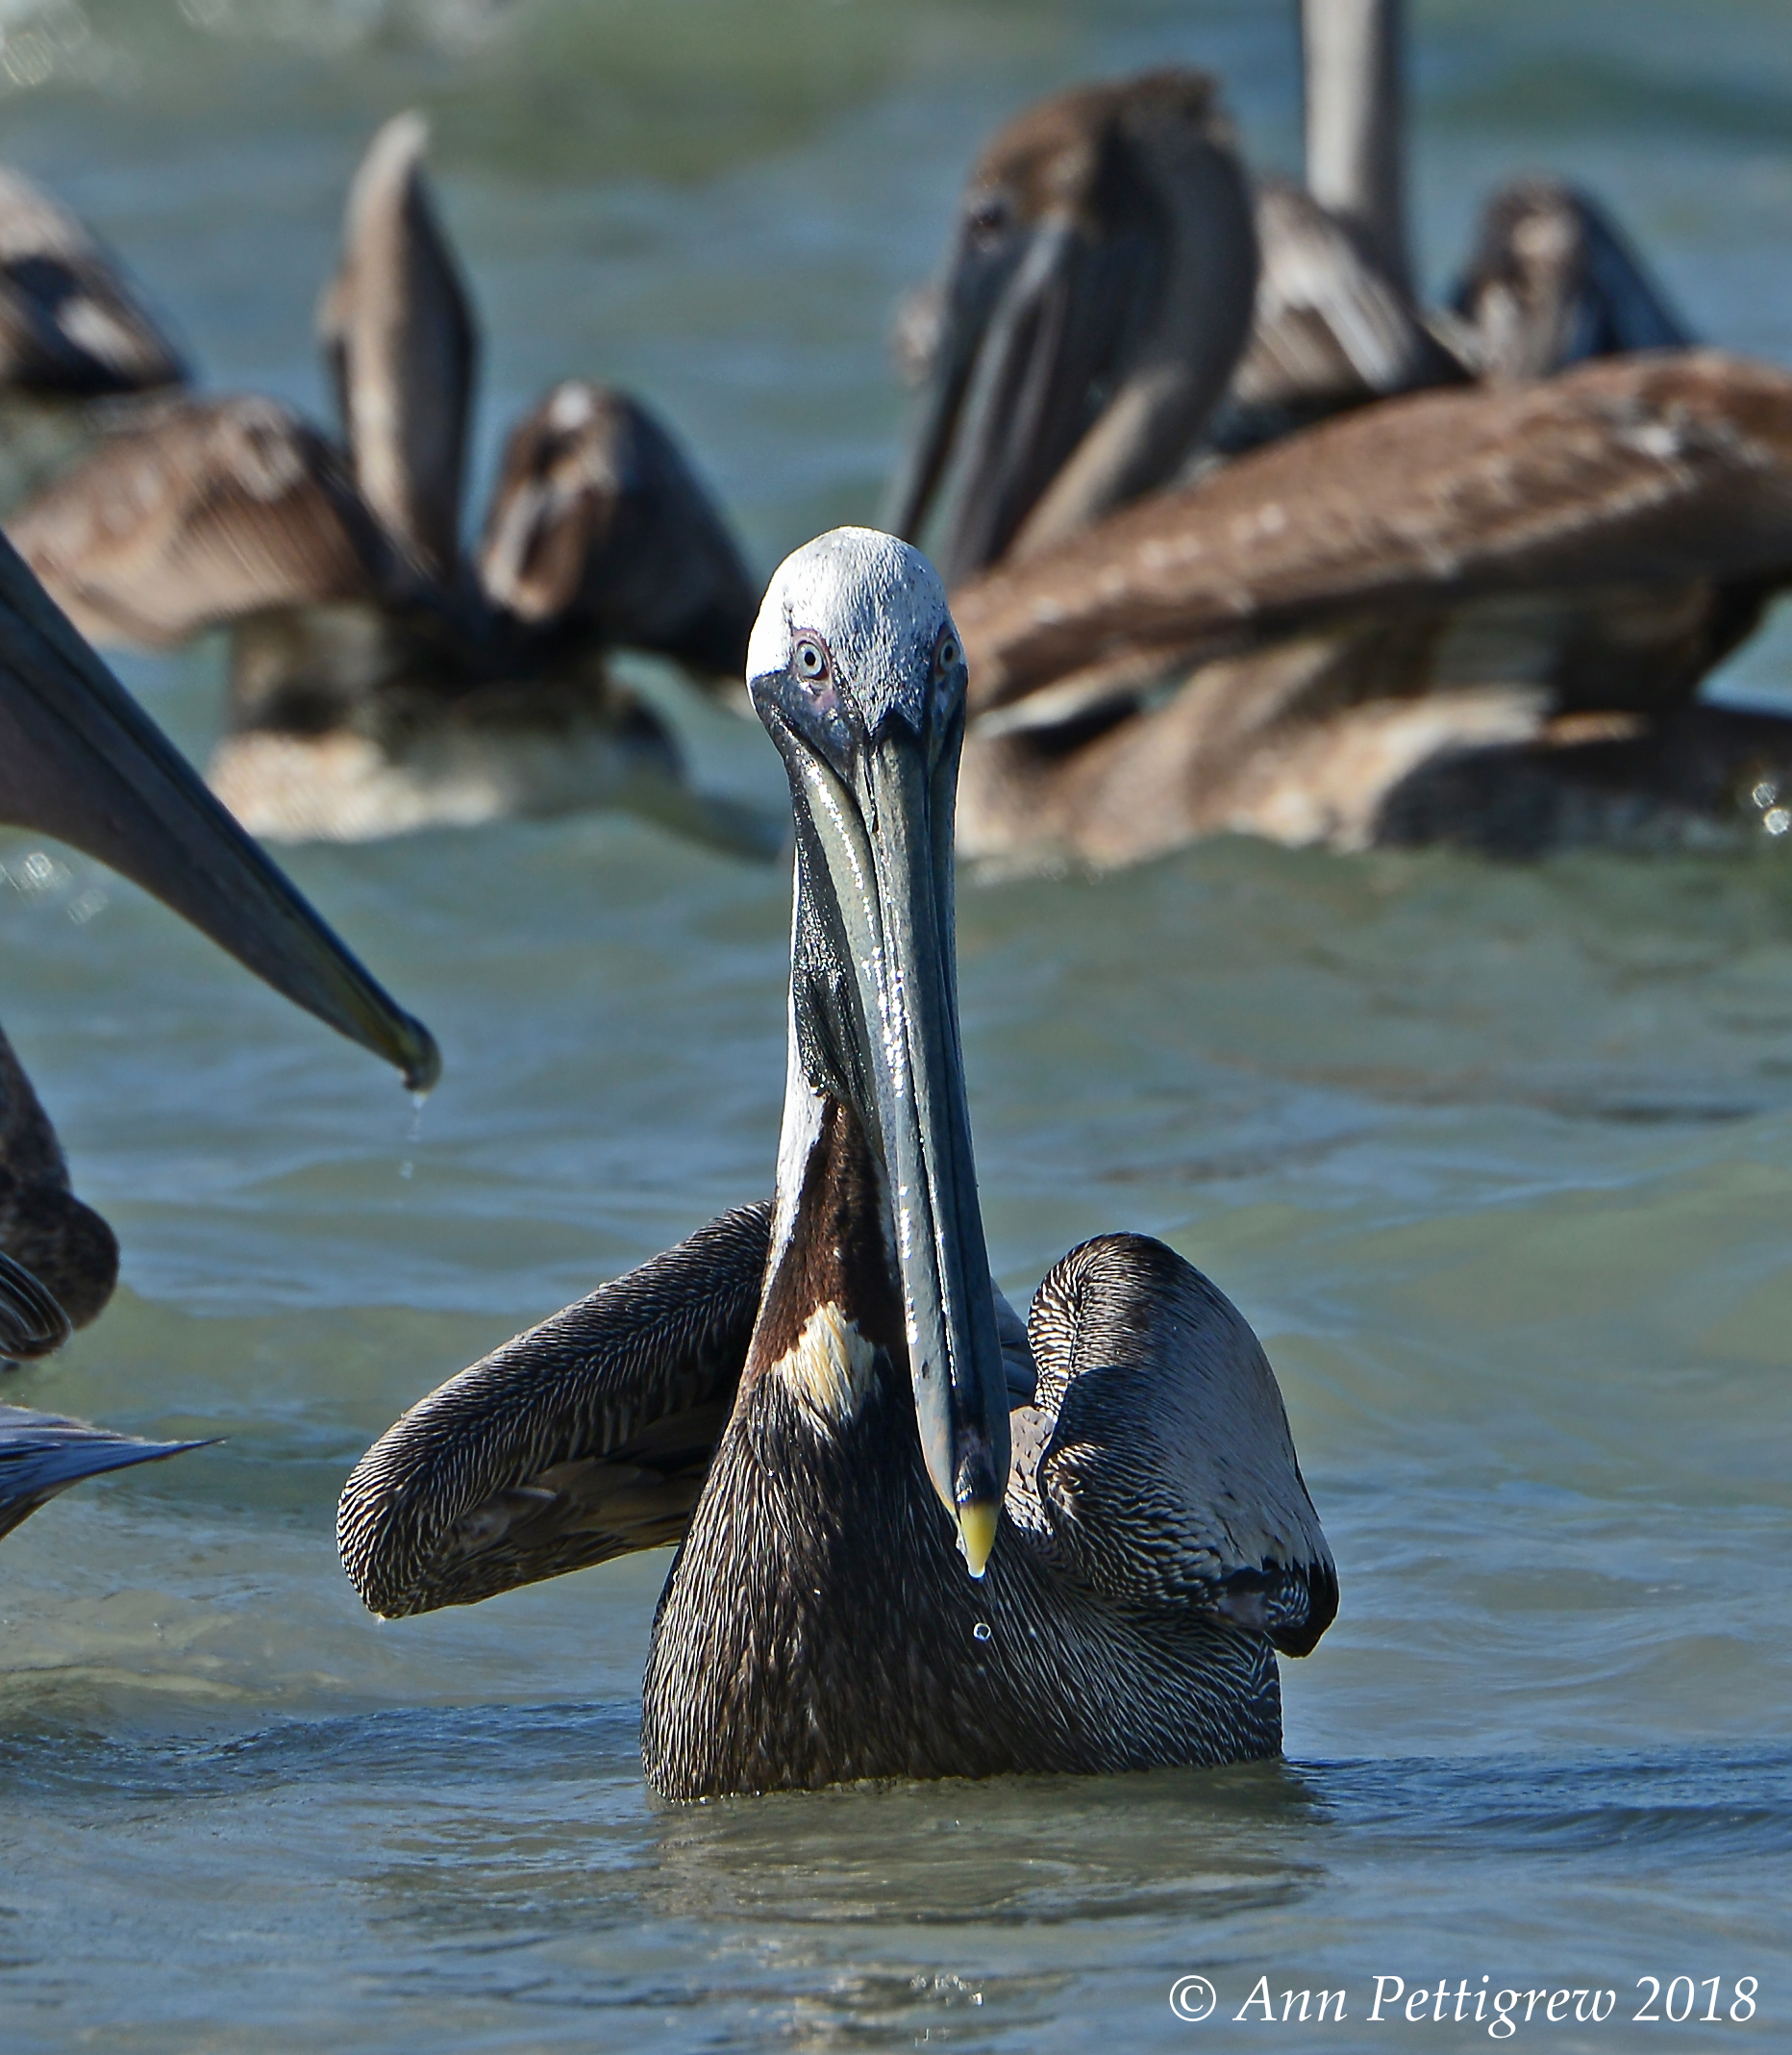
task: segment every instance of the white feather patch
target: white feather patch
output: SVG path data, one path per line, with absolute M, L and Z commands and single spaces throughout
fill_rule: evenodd
M 830 1426 L 844 1426 L 857 1416 L 870 1389 L 876 1350 L 835 1302 L 830 1302 L 814 1309 L 793 1347 L 771 1366 L 769 1374 L 784 1381 L 818 1418 Z

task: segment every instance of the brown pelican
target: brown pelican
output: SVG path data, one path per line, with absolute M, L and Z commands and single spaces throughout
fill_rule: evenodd
M 1695 337 L 1605 211 L 1592 197 L 1558 179 L 1532 176 L 1500 189 L 1485 207 L 1472 259 L 1446 310 L 1426 318 L 1461 367 L 1477 376 L 1507 380 L 1544 375 L 1594 357 L 1692 345 Z M 1406 0 L 1303 0 L 1301 11 L 1307 188 L 1318 210 L 1347 237 L 1372 272 L 1413 305 L 1406 208 Z M 1450 380 L 1436 360 L 1396 385 L 1364 360 L 1358 400 Z
M 945 283 L 905 309 L 901 357 L 932 388 L 895 497 L 895 526 L 912 533 L 949 468 L 958 471 L 966 503 L 957 507 L 942 561 L 957 579 L 1010 551 L 1030 549 L 1174 476 L 1201 447 L 1233 453 L 1364 402 L 1479 376 L 1506 380 L 1541 375 L 1595 356 L 1692 344 L 1693 337 L 1611 220 L 1590 198 L 1559 181 L 1531 177 L 1501 190 L 1486 207 L 1474 255 L 1448 310 L 1427 316 L 1415 303 L 1406 220 L 1405 0 L 1304 0 L 1302 14 L 1307 188 L 1274 177 L 1257 182 L 1242 220 L 1238 171 L 1215 167 L 1234 145 L 1212 81 L 1199 71 L 1164 70 L 1056 95 L 1014 118 L 990 140 L 967 180 Z M 1032 478 L 997 488 L 984 485 L 983 409 L 1025 405 Z M 1237 295 L 1235 275 L 1256 265 L 1255 303 L 1241 352 L 1189 280 Z M 1182 349 L 1189 363 L 1162 370 L 1147 434 L 1129 436 L 1106 399 L 1125 391 L 1136 410 L 1141 380 Z M 1207 389 L 1214 352 L 1228 357 L 1230 382 L 1217 407 Z M 1072 449 L 1090 477 L 1058 476 Z M 1124 438 L 1125 460 L 1096 456 Z
M 1522 854 L 1563 840 L 1703 839 L 1714 825 L 1779 832 L 1778 799 L 1792 767 L 1792 722 L 1691 703 L 1700 679 L 1756 625 L 1766 596 L 1792 579 L 1792 376 L 1710 351 L 1603 360 L 1535 385 L 1421 393 L 1348 415 L 1243 458 L 1193 487 L 1138 503 L 1046 554 L 991 571 L 956 595 L 976 682 L 960 814 L 965 848 L 977 854 L 1033 861 L 1066 854 L 1121 864 L 1226 829 L 1348 848 L 1378 840 L 1452 840 Z
M 1276 1650 L 1309 1651 L 1335 1613 L 1335 1574 L 1296 1459 L 1274 1375 L 1247 1323 L 1211 1284 L 1158 1241 L 1115 1234 L 1083 1244 L 1048 1273 L 1024 1329 L 992 1289 L 978 1201 L 956 1004 L 952 824 L 966 673 L 940 580 L 917 551 L 875 531 L 845 529 L 797 551 L 773 577 L 749 645 L 749 689 L 789 772 L 797 847 L 786 1102 L 773 1203 L 734 1213 L 464 1371 L 410 1411 L 361 1461 L 344 1490 L 337 1529 L 345 1566 L 371 1609 L 391 1616 L 466 1601 L 626 1551 L 679 1540 L 646 1666 L 642 1752 L 654 1786 L 677 1798 L 884 1777 L 1114 1769 L 1272 1755 L 1281 1744 Z
M 1466 378 L 1462 367 L 1422 325 L 1404 292 L 1363 255 L 1350 231 L 1296 187 L 1271 180 L 1251 190 L 1214 81 L 1197 70 L 1164 69 L 1058 93 L 1020 114 L 995 135 L 970 174 L 934 313 L 907 347 L 927 387 L 892 498 L 892 527 L 915 536 L 937 499 L 949 503 L 939 559 L 955 583 L 997 560 L 1024 558 L 1172 479 L 1209 445 L 1234 452 L 1376 396 Z
M 163 901 L 288 998 L 398 1067 L 413 1090 L 428 1090 L 439 1070 L 439 1056 L 426 1029 L 395 1005 L 208 791 L 177 752 L 72 629 L 9 545 L 0 539 L 0 822 L 50 834 L 119 870 Z M 30 1276 L 57 1314 L 31 1349 L 0 1343 L 0 1354 L 42 1353 L 100 1313 L 116 1280 L 117 1246 L 105 1221 L 73 1196 L 56 1134 L 10 1045 L 0 1035 L 0 1247 L 14 1270 Z
M 187 374 L 180 356 L 119 267 L 68 209 L 16 171 L 0 165 L 0 507 L 14 505 L 87 448 L 121 397 L 182 384 Z
M 636 401 L 575 380 L 559 385 L 510 437 L 476 568 L 460 556 L 462 477 L 477 355 L 476 323 L 423 175 L 424 125 L 410 114 L 389 122 L 373 141 L 349 195 L 341 269 L 324 296 L 318 326 L 341 410 L 343 449 L 284 407 L 262 398 L 175 401 L 122 432 L 9 524 L 16 543 L 79 626 L 92 638 L 167 646 L 217 623 L 233 628 L 229 730 L 210 768 L 212 785 L 245 825 L 266 838 L 361 840 L 426 826 L 617 800 L 727 839 L 757 825 L 689 792 L 667 728 L 607 676 L 601 653 L 617 642 L 667 655 L 708 678 L 738 677 L 755 590 L 723 520 L 673 439 Z
M 1213 81 L 1200 71 L 1166 69 L 1057 94 L 1013 118 L 989 141 L 967 179 L 944 279 L 924 315 L 909 307 L 902 351 L 927 387 L 892 498 L 892 527 L 915 537 L 936 500 L 948 502 L 939 559 L 954 584 L 995 562 L 1025 557 L 1171 480 L 1210 450 L 1232 454 L 1369 401 L 1481 377 L 1506 381 L 1544 374 L 1594 356 L 1689 344 L 1691 336 L 1594 202 L 1551 180 L 1527 180 L 1495 197 L 1452 311 L 1428 327 L 1409 294 L 1404 206 L 1400 0 L 1328 0 L 1306 9 L 1308 192 L 1279 179 L 1249 185 Z
M 122 273 L 74 214 L 17 171 L 0 166 L 0 390 L 86 398 L 148 390 L 185 382 L 187 367 Z
M 1777 819 L 1792 732 L 1777 720 L 1690 706 L 1699 680 L 1752 629 L 1792 556 L 1781 510 L 1789 475 L 1783 375 L 1708 353 L 1656 353 L 1583 365 L 1543 385 L 1503 382 L 1401 396 L 1250 453 L 1177 490 L 1160 489 L 1226 379 L 1246 324 L 1252 223 L 1246 180 L 1207 90 L 1188 75 L 1155 75 L 1050 101 L 1006 130 L 976 175 L 945 298 L 933 384 L 910 451 L 897 511 L 911 532 L 941 491 L 974 686 L 959 800 L 962 851 L 1006 862 L 1125 864 L 1226 829 L 1336 846 L 1444 837 L 1521 852 L 1569 839 L 1668 838 Z M 1158 232 L 1144 203 L 1111 196 L 1157 189 Z

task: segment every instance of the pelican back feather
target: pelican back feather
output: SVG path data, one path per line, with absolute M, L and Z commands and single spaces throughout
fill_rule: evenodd
M 1058 1567 L 1112 1604 L 1140 1612 L 1187 1607 L 1215 1620 L 1262 1632 L 1285 1654 L 1307 1654 L 1336 1615 L 1337 1584 L 1333 1563 L 1300 1470 L 1277 1382 L 1261 1347 L 1243 1316 L 1207 1278 L 1160 1241 L 1135 1234 L 1114 1234 L 1086 1242 L 1060 1261 L 1035 1293 L 1030 1322 L 1041 1428 L 1010 1487 L 1009 1498 L 1033 1496 Z
M 1246 456 L 1194 486 L 1125 508 L 1061 547 L 986 574 L 953 594 L 970 662 L 972 716 L 1073 684 L 1157 677 L 1177 665 L 1323 625 L 1366 609 L 1435 608 L 1491 595 L 1555 590 L 1573 594 L 1689 581 L 1773 586 L 1792 575 L 1792 375 L 1710 350 L 1599 361 L 1540 384 L 1416 393 L 1341 417 Z
M 291 607 L 375 599 L 388 579 L 388 550 L 356 492 L 340 455 L 301 417 L 273 400 L 244 396 L 208 401 L 179 399 L 158 406 L 102 440 L 87 459 L 8 520 L 9 538 L 77 629 L 95 642 L 172 646 L 209 627 Z

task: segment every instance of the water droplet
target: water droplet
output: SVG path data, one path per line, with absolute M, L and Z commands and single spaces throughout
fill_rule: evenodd
M 411 1101 L 412 1111 L 408 1139 L 413 1145 L 419 1140 L 424 1109 L 428 1095 L 420 1091 L 414 1091 L 410 1094 Z
M 991 1639 L 991 1630 L 988 1623 L 980 1620 L 973 1626 L 973 1638 L 979 1641 L 985 1642 Z
M 409 1180 L 413 1177 L 414 1169 L 414 1163 L 408 1160 L 401 1163 L 399 1169 L 399 1175 L 402 1180 Z

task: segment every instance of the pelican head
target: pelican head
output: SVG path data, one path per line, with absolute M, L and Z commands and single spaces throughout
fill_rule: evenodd
M 881 1176 L 885 1247 L 900 1287 L 921 1447 L 933 1487 L 959 1529 L 973 1574 L 983 1573 L 1008 1470 L 1008 1403 L 974 1169 L 957 1009 L 953 881 L 955 803 L 967 679 L 962 650 L 939 576 L 918 550 L 875 530 L 837 529 L 791 555 L 772 578 L 749 643 L 747 676 L 753 702 L 786 764 L 794 808 L 796 866 L 791 994 L 791 1070 L 786 1137 L 805 1103 L 834 1099 L 854 1114 Z M 792 1200 L 782 1168 L 773 1261 Z
M 952 473 L 941 564 L 954 584 L 1004 554 L 1039 548 L 1171 476 L 1220 395 L 1248 336 L 1258 258 L 1247 186 L 1212 80 L 1199 71 L 1167 69 L 1062 93 L 1026 112 L 996 135 L 969 177 L 942 287 L 930 378 L 892 502 L 891 526 L 912 537 Z

